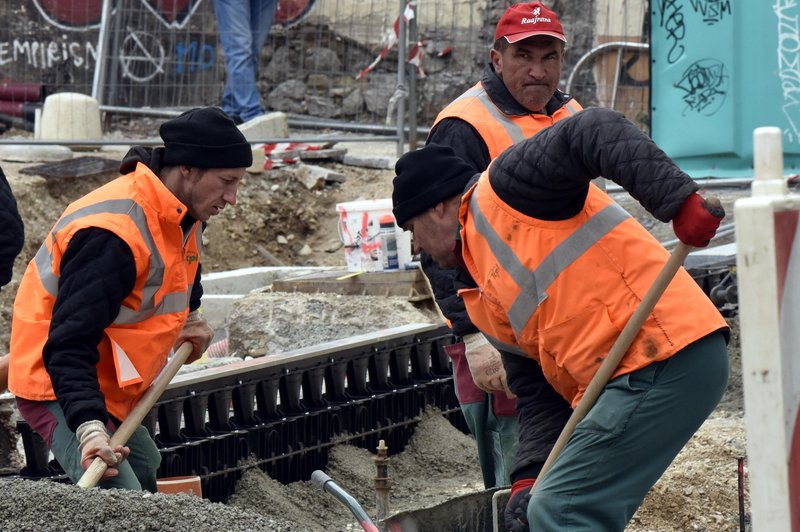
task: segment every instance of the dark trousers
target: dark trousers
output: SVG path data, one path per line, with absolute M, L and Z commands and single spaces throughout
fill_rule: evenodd
M 669 359 L 617 378 L 609 382 L 586 417 L 576 427 L 574 433 L 548 473 L 538 482 L 528 508 L 529 530 L 538 532 L 555 531 L 623 531 L 649 490 L 660 477 L 683 447 L 717 405 L 725 390 L 728 376 L 728 354 L 723 334 L 718 332 L 707 336 L 688 346 Z

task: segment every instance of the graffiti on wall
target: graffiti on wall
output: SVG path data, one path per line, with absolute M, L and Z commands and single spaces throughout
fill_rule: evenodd
M 41 16 L 52 25 L 61 29 L 70 30 L 83 30 L 99 28 L 102 15 L 103 0 L 31 0 Z M 183 28 L 200 5 L 203 0 L 141 0 L 141 5 L 160 21 L 168 28 Z M 114 6 L 115 13 L 118 6 Z
M 95 64 L 97 56 L 96 43 L 88 41 L 81 42 L 68 40 L 67 35 L 62 35 L 61 40 L 36 40 L 14 39 L 10 41 L 0 41 L 0 66 L 5 66 L 11 63 L 19 63 L 33 69 L 42 70 L 50 69 L 57 65 L 70 64 L 76 68 L 89 70 Z
M 725 18 L 732 15 L 732 10 L 730 0 L 691 0 L 691 6 L 693 10 L 701 16 L 704 23 L 708 25 L 715 25 Z
M 800 138 L 800 11 L 796 0 L 776 0 L 773 9 L 777 16 L 778 28 L 778 71 L 781 84 L 781 90 L 783 101 L 782 110 L 787 119 L 789 126 L 784 132 L 789 142 L 797 142 Z
M 685 5 L 683 0 L 656 0 L 657 24 L 664 31 L 667 45 L 666 60 L 671 65 L 684 61 L 693 59 L 692 54 L 687 54 L 687 17 L 699 17 L 705 25 L 714 25 L 726 19 L 730 20 L 731 12 L 730 0 L 690 0 L 690 10 L 684 11 Z M 705 116 L 711 116 L 717 113 L 724 104 L 729 91 L 730 77 L 724 62 L 714 58 L 704 58 L 693 61 L 683 72 L 679 80 L 672 85 L 680 92 L 682 100 L 685 104 L 682 114 L 696 113 Z
M 668 63 L 673 64 L 677 62 L 684 54 L 685 48 L 683 41 L 686 35 L 686 30 L 683 11 L 683 4 L 676 0 L 657 0 L 657 8 L 660 19 L 660 27 L 664 29 L 666 33 L 666 38 L 669 44 L 669 49 L 666 56 Z
M 681 80 L 674 86 L 685 93 L 682 98 L 686 105 L 683 115 L 693 112 L 708 116 L 714 115 L 723 105 L 729 89 L 730 78 L 723 63 L 715 59 L 702 59 L 693 63 L 683 74 Z
M 44 70 L 67 64 L 83 70 L 93 69 L 97 59 L 97 41 L 71 38 L 67 36 L 99 29 L 102 16 L 103 0 L 31 0 L 36 11 L 48 25 L 64 32 L 59 38 L 49 39 L 17 38 L 0 42 L 0 66 L 17 62 L 29 68 Z M 119 65 L 124 76 L 136 82 L 146 83 L 165 73 L 168 59 L 173 60 L 172 74 L 181 75 L 208 70 L 214 66 L 216 53 L 214 45 L 194 39 L 166 39 L 161 35 L 133 28 L 128 25 L 118 53 Z M 140 0 L 142 8 L 169 31 L 184 29 L 205 0 Z M 289 26 L 295 24 L 307 16 L 316 0 L 280 0 L 274 22 Z M 117 0 L 112 7 L 111 17 L 124 16 L 120 9 L 131 4 Z M 174 41 L 174 45 L 166 45 L 165 41 Z

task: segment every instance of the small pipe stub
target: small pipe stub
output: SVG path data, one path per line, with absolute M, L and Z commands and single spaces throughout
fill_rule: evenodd
M 389 496 L 391 488 L 391 480 L 388 475 L 388 448 L 385 444 L 385 440 L 380 440 L 377 449 L 377 454 L 373 459 L 376 466 L 376 476 L 374 480 L 376 495 L 376 517 L 379 522 L 386 518 L 389 514 Z

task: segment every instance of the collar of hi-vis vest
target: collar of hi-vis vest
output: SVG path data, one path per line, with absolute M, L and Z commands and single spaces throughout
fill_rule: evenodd
M 532 112 L 523 106 L 513 97 L 504 83 L 494 70 L 491 63 L 487 63 L 481 80 L 481 84 L 494 105 L 504 113 L 509 116 L 524 116 L 534 114 L 544 114 L 548 116 L 552 115 L 568 101 L 570 97 L 557 89 L 546 105 L 543 113 Z
M 118 325 L 130 324 L 143 321 L 154 315 L 181 312 L 186 310 L 191 290 L 191 283 L 186 289 L 163 295 L 157 302 L 156 295 L 164 283 L 166 264 L 148 224 L 146 211 L 136 201 L 147 202 L 148 208 L 161 207 L 167 209 L 162 218 L 178 227 L 182 216 L 186 209 L 148 168 L 143 165 L 137 168 L 135 176 L 125 176 L 119 179 L 131 178 L 136 182 L 133 186 L 137 193 L 137 201 L 130 198 L 110 199 L 87 205 L 63 216 L 59 220 L 51 231 L 51 238 L 55 241 L 55 235 L 73 221 L 82 217 L 105 213 L 129 216 L 148 250 L 149 262 L 145 284 L 142 289 L 141 302 L 138 309 L 132 309 L 123 305 L 114 321 Z M 59 277 L 52 269 L 53 257 L 46 244 L 42 244 L 34 258 L 43 288 L 53 297 L 57 297 Z M 198 250 L 202 247 L 202 232 L 198 230 L 194 235 L 194 244 Z
M 148 166 L 141 162 L 139 162 L 134 172 L 135 176 L 134 182 L 134 186 L 140 197 L 149 202 L 151 206 L 160 216 L 170 223 L 179 224 L 188 212 L 187 208 L 164 184 L 160 179 Z
M 512 329 L 517 337 L 519 336 L 542 302 L 547 299 L 547 291 L 559 275 L 599 241 L 621 223 L 630 218 L 629 214 L 613 201 L 594 213 L 587 213 L 588 217 L 582 224 L 576 225 L 573 232 L 540 260 L 534 269 L 529 268 L 519 257 L 512 246 L 500 235 L 492 224 L 481 206 L 483 202 L 479 200 L 479 195 L 486 195 L 486 201 L 505 207 L 504 212 L 509 209 L 492 190 L 487 180 L 482 180 L 472 191 L 468 201 L 469 217 L 476 231 L 482 236 L 496 260 L 520 289 L 518 294 L 507 311 L 507 316 Z M 590 183 L 590 197 L 603 193 Z M 550 222 L 537 220 L 537 223 L 563 225 L 564 221 Z

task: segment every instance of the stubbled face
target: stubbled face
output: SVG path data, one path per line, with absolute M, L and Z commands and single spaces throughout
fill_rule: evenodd
M 200 221 L 206 221 L 223 210 L 227 204 L 235 205 L 238 185 L 247 168 L 231 168 L 223 169 L 217 168 L 207 169 L 189 168 L 185 183 L 184 197 L 180 198 L 187 206 L 190 214 Z
M 458 228 L 457 213 L 437 208 L 433 208 L 411 219 L 404 225 L 404 229 L 413 233 L 414 253 L 425 251 L 436 263 L 445 268 L 453 268 L 459 265 L 454 251 L 456 234 Z
M 556 90 L 560 79 L 564 53 L 564 43 L 553 37 L 538 35 L 512 44 L 508 44 L 502 52 L 495 49 L 491 50 L 490 54 L 493 67 L 513 97 L 530 112 L 542 112 Z

